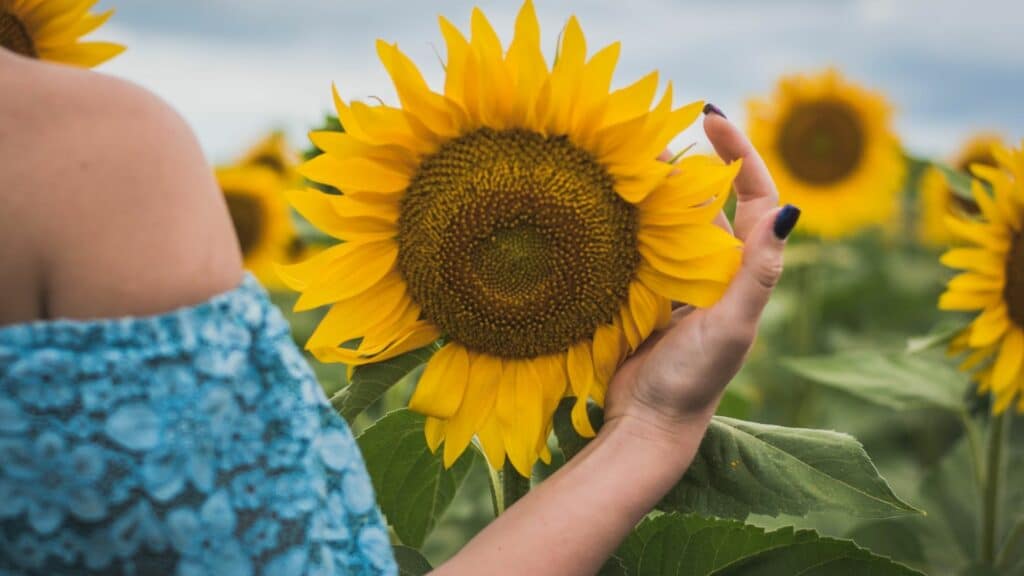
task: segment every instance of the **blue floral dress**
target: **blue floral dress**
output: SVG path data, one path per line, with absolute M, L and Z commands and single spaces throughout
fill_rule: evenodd
M 267 575 L 395 574 L 397 570 L 366 468 L 349 429 L 330 407 L 302 355 L 291 340 L 289 326 L 255 280 L 247 275 L 241 286 L 198 305 L 158 316 L 94 321 L 51 321 L 0 328 L 0 574 L 159 574 L 236 576 Z

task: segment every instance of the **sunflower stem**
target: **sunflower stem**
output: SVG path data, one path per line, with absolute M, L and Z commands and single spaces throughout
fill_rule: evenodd
M 509 460 L 506 460 L 503 466 L 502 475 L 502 486 L 503 490 L 502 507 L 502 512 L 510 507 L 530 490 L 530 479 L 519 474 Z
M 981 559 L 984 565 L 991 566 L 995 565 L 996 532 L 998 527 L 999 497 L 1001 486 L 1003 446 L 1007 430 L 1005 412 L 996 416 L 991 420 L 987 453 L 985 485 L 983 496 L 983 504 L 981 522 Z
M 501 515 L 504 511 L 504 497 L 500 471 L 491 466 L 488 461 L 487 466 L 489 477 L 489 484 L 492 507 L 495 518 Z
M 795 321 L 795 345 L 797 354 L 803 356 L 819 352 L 818 333 L 822 304 L 822 275 L 819 269 L 823 244 L 820 240 L 815 238 L 808 241 L 815 248 L 813 258 L 798 269 L 798 288 L 802 299 Z M 815 396 L 817 388 L 805 379 L 801 379 L 801 385 L 797 396 L 792 403 L 790 422 L 795 426 L 810 425 L 816 401 Z
M 979 498 L 984 485 L 984 475 L 983 464 L 981 459 L 982 445 L 977 426 L 969 413 L 966 409 L 962 409 L 960 414 L 965 430 L 969 447 L 969 451 L 971 456 L 972 466 L 977 494 Z

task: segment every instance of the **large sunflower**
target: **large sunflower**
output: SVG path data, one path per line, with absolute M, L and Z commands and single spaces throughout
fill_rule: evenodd
M 905 173 L 905 164 L 899 143 L 890 127 L 890 107 L 882 96 L 846 81 L 837 71 L 831 69 L 815 75 L 798 75 L 781 78 L 771 99 L 749 102 L 749 133 L 752 141 L 765 160 L 777 183 L 782 201 L 799 205 L 802 211 L 801 226 L 810 232 L 825 237 L 841 237 L 873 225 L 884 225 L 894 216 Z
M 998 144 L 991 149 L 998 167 L 974 164 L 970 167 L 973 174 L 991 185 L 992 195 L 978 179 L 972 183 L 972 193 L 979 210 L 978 217 L 963 213 L 947 216 L 946 223 L 954 238 L 970 245 L 951 249 L 942 256 L 942 264 L 965 271 L 951 280 L 939 303 L 940 310 L 982 311 L 952 344 L 951 353 L 972 352 L 961 367 L 964 371 L 975 371 L 980 393 L 991 393 L 994 399 L 993 412 L 1002 412 L 1019 396 L 1017 408 L 1024 413 L 1024 281 L 1024 140 L 1018 150 L 1010 150 Z
M 98 14 L 88 12 L 98 0 L 0 0 L 0 47 L 27 57 L 64 63 L 89 68 L 106 61 L 123 52 L 124 46 L 106 42 L 81 42 L 81 38 L 101 26 L 113 14 L 113 10 Z
M 739 167 L 695 155 L 673 166 L 654 159 L 670 141 L 700 115 L 701 102 L 673 109 L 671 83 L 652 110 L 659 79 L 655 72 L 622 89 L 609 91 L 620 44 L 611 44 L 587 59 L 584 35 L 575 17 L 565 26 L 555 63 L 549 68 L 540 49 L 539 27 L 531 1 L 525 2 L 517 18 L 514 38 L 506 51 L 481 10 L 474 9 L 469 40 L 443 17 L 439 22 L 448 47 L 444 92 L 432 92 L 413 63 L 394 44 L 378 41 L 378 53 L 395 86 L 402 107 L 345 102 L 335 93 L 337 112 L 346 131 L 312 133 L 312 140 L 324 153 L 299 168 L 304 177 L 345 191 L 341 196 L 310 190 L 291 194 L 290 201 L 313 225 L 344 241 L 308 261 L 280 270 L 287 284 L 302 293 L 295 310 L 333 305 L 305 346 L 320 360 L 358 365 L 379 362 L 443 338 L 443 345 L 427 364 L 410 401 L 410 408 L 427 415 L 426 436 L 432 450 L 444 442 L 444 461 L 449 467 L 477 435 L 492 466 L 500 467 L 507 457 L 520 473 L 527 476 L 537 458 L 546 458 L 552 415 L 562 396 L 576 396 L 573 423 L 582 434 L 593 435 L 585 410 L 588 398 L 602 405 L 609 379 L 621 360 L 670 317 L 670 299 L 705 307 L 718 300 L 742 258 L 738 239 L 713 224 Z
M 295 261 L 300 245 L 290 217 L 290 210 L 284 196 L 284 185 L 276 173 L 266 168 L 255 166 L 233 166 L 217 168 L 216 173 L 217 179 L 225 197 L 242 253 L 245 267 L 269 288 L 281 287 L 280 279 L 275 270 L 276 265 Z
M 933 246 L 947 246 L 952 238 L 945 224 L 946 214 L 963 211 L 977 215 L 979 208 L 974 202 L 957 195 L 950 186 L 943 172 L 935 167 L 928 167 L 922 175 L 919 186 L 919 206 L 918 235 L 922 243 Z M 971 165 L 976 164 L 995 166 L 996 162 L 991 152 L 993 146 L 1003 144 L 1001 136 L 989 133 L 979 133 L 967 140 L 955 157 L 951 159 L 950 167 L 966 173 Z

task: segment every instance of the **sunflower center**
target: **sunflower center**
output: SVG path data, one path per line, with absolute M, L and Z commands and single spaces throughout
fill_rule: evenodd
M 260 202 L 249 195 L 225 190 L 225 196 L 231 218 L 233 222 L 243 257 L 248 257 L 253 250 L 257 247 L 265 224 L 263 211 Z
M 865 137 L 862 126 L 855 112 L 846 104 L 836 101 L 817 101 L 800 104 L 794 107 L 782 124 L 778 145 L 783 161 L 795 177 L 814 185 L 826 185 L 839 182 L 854 172 L 860 163 L 864 150 Z
M 506 358 L 528 358 L 564 351 L 580 340 L 590 337 L 599 324 L 610 322 L 624 300 L 638 260 L 635 209 L 617 195 L 611 175 L 588 153 L 576 147 L 564 136 L 551 137 L 528 131 L 482 128 L 451 141 L 423 160 L 403 198 L 399 220 L 399 268 L 424 316 L 442 329 L 450 338 L 475 351 Z
M 33 58 L 38 57 L 34 43 L 24 24 L 15 15 L 0 7 L 0 46 L 21 55 Z
M 1024 234 L 1018 232 L 1014 237 L 1006 266 L 1004 291 L 1003 296 L 1008 308 L 1008 314 L 1012 321 L 1020 328 L 1024 328 Z

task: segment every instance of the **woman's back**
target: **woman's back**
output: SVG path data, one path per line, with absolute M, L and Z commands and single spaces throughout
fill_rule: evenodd
M 242 274 L 236 240 L 221 196 L 190 132 L 172 111 L 140 89 L 95 74 L 22 60 L 0 49 L 0 271 L 0 463 L 0 574 L 374 574 L 395 572 L 389 540 L 376 508 L 372 487 L 350 431 L 330 407 L 290 335 L 287 323 L 252 277 Z

